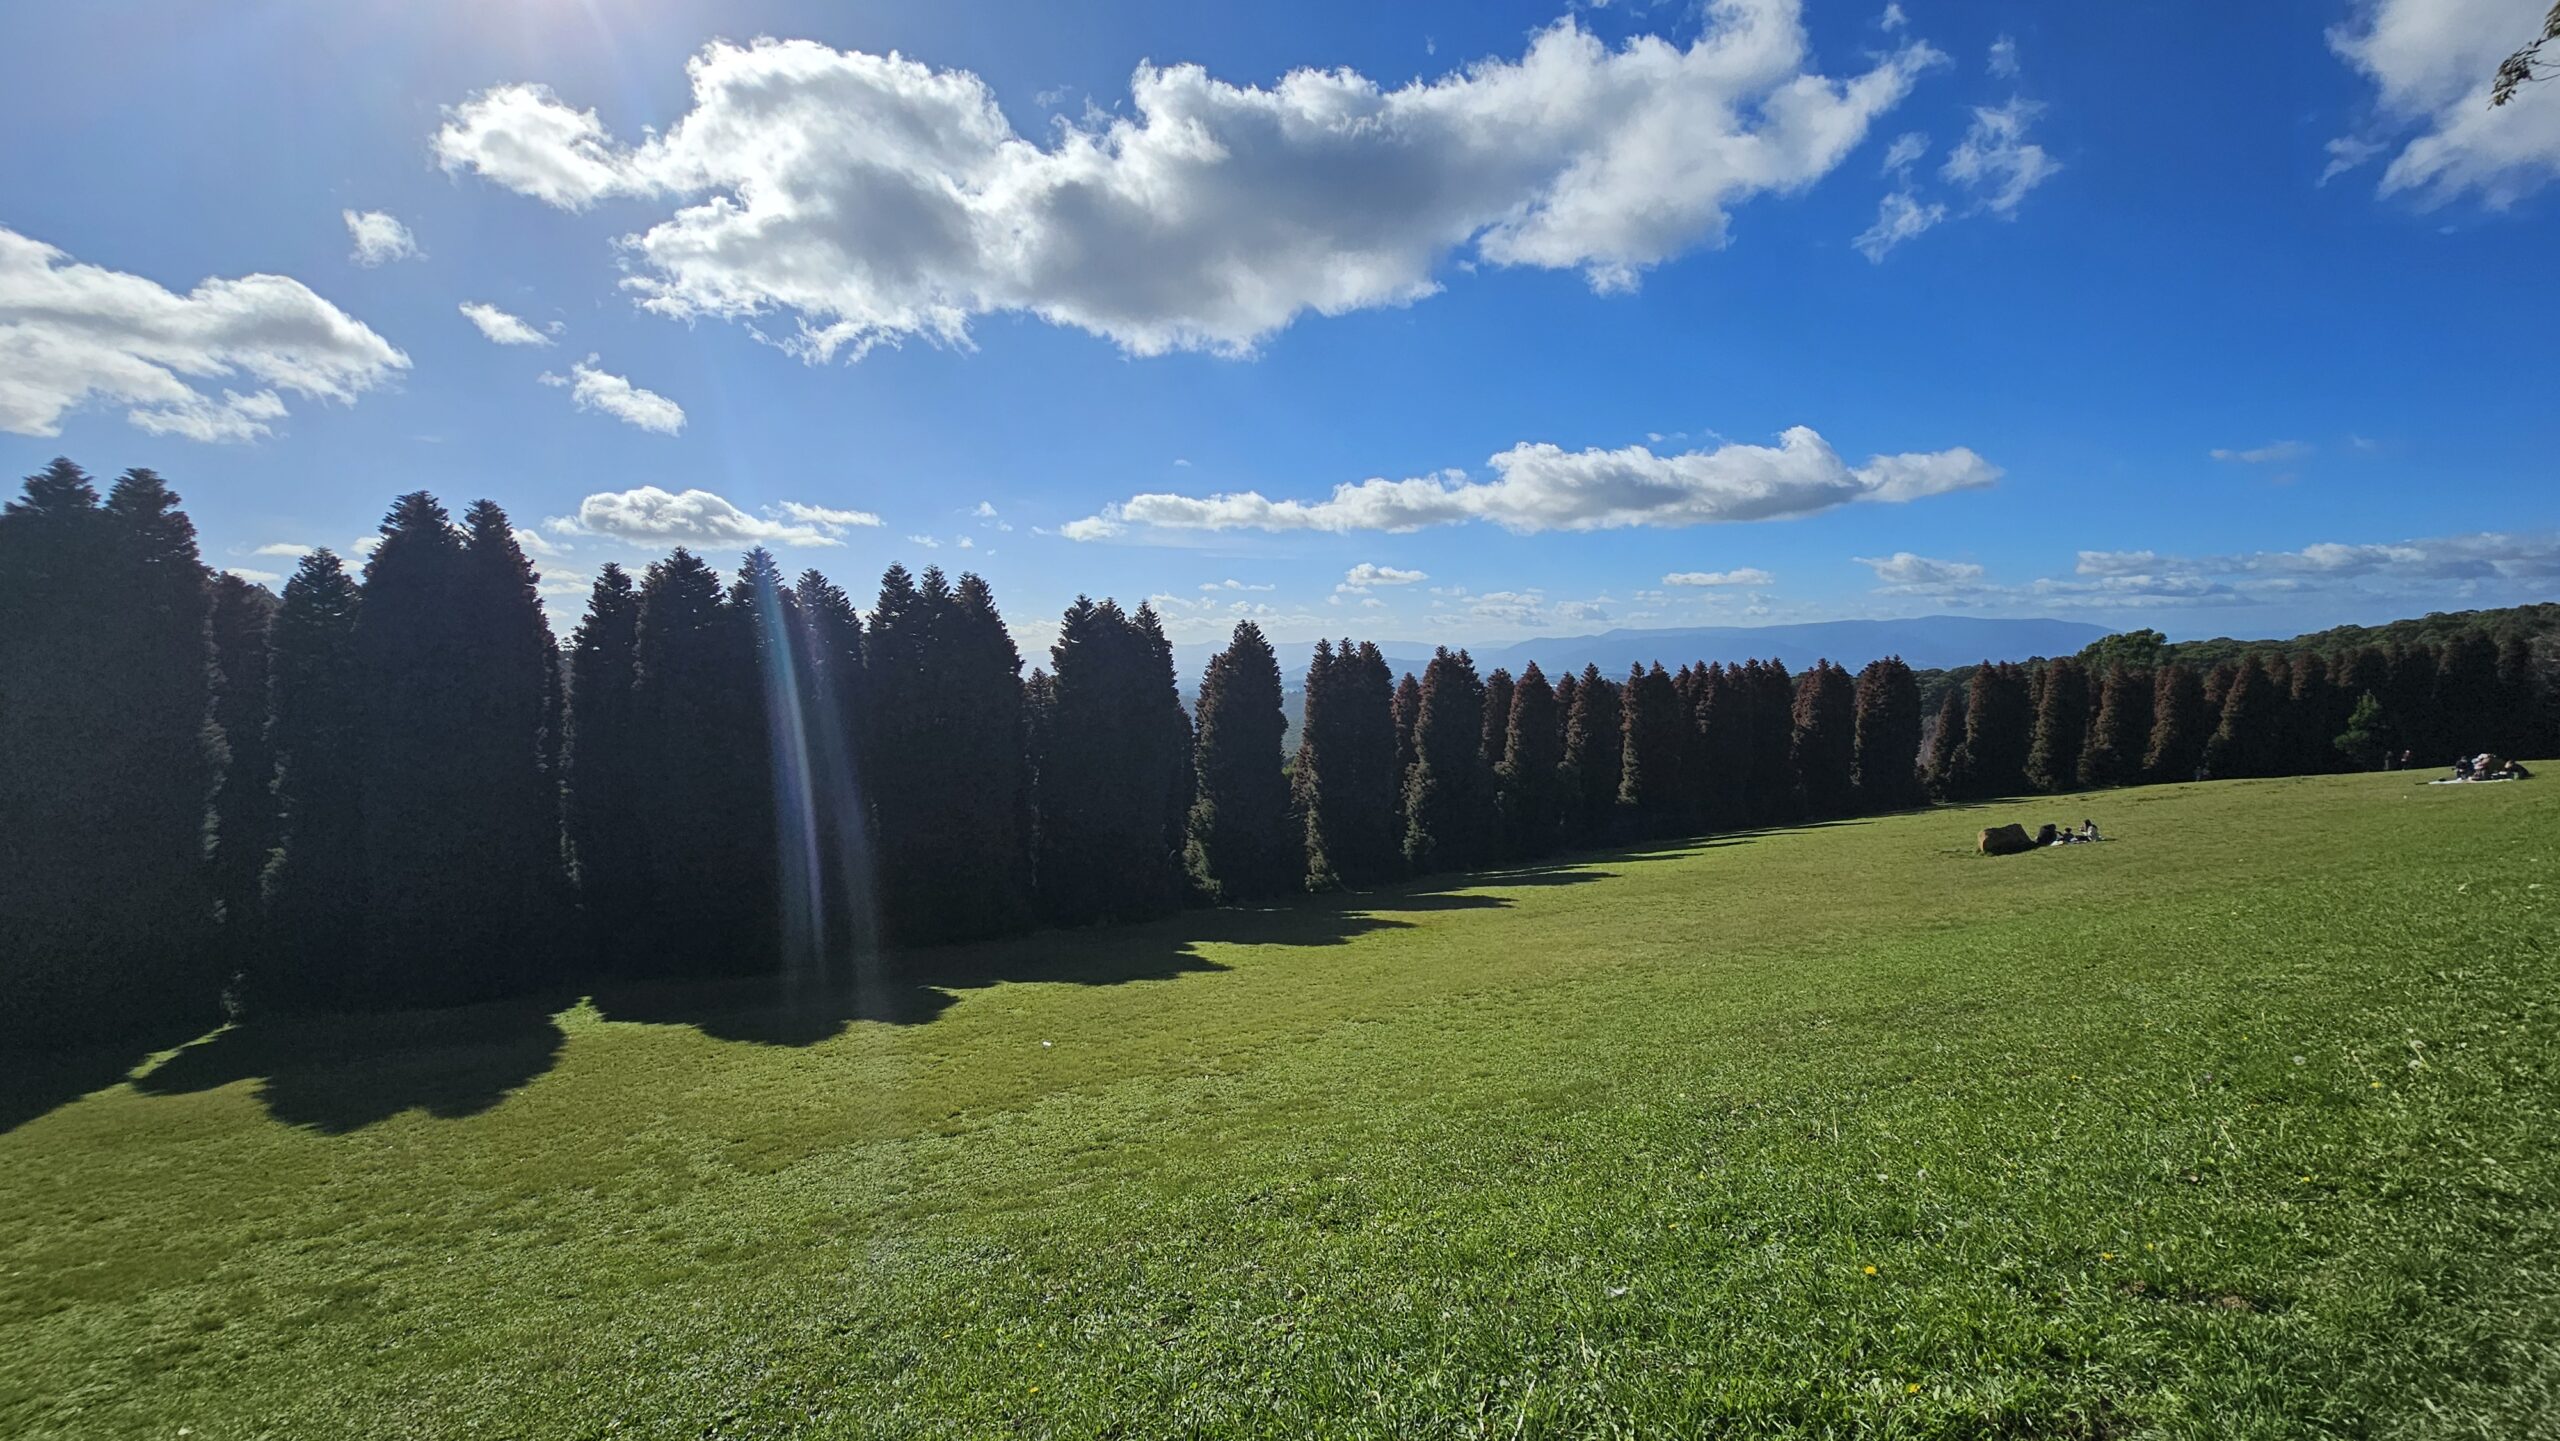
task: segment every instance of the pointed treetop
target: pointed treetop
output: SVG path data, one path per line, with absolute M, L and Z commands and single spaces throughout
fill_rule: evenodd
M 24 499 L 10 501 L 5 513 L 40 515 L 94 510 L 99 504 L 98 492 L 86 473 L 67 457 L 58 457 L 43 470 L 24 479 Z

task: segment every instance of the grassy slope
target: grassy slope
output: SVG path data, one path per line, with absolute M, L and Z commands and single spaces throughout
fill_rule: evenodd
M 0 1434 L 22 1437 L 817 1435 L 2528 1435 L 2560 1428 L 2560 1301 L 2553 1300 L 2560 782 L 2436 790 L 2379 776 L 2171 788 L 1779 833 L 1506 878 L 989 949 L 967 961 L 1001 983 L 906 999 L 894 1019 L 794 1026 L 773 1016 L 475 1018 L 496 1040 L 344 1036 L 332 1061 L 286 1064 L 235 1031 L 0 1136 Z M 2095 811 L 2120 843 L 1992 861 L 1966 853 L 1975 824 Z M 665 996 L 611 1006 L 614 1015 L 686 1015 Z

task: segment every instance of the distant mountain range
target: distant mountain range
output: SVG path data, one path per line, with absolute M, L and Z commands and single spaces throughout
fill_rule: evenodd
M 2110 632 L 2107 627 L 2063 620 L 1931 616 L 1892 620 L 1847 620 L 1753 627 L 1733 626 L 1614 630 L 1591 636 L 1537 638 L 1519 642 L 1468 646 L 1481 674 L 1503 667 L 1516 675 L 1533 659 L 1552 680 L 1595 663 L 1611 679 L 1622 679 L 1632 665 L 1660 662 L 1668 669 L 1692 662 L 1737 662 L 1774 657 L 1796 671 L 1824 658 L 1854 670 L 1887 655 L 1898 655 L 1917 670 L 1941 669 L 1988 660 L 2017 660 L 2074 653 Z M 1207 660 L 1222 644 L 1176 645 L 1175 658 L 1186 695 L 1195 689 Z M 1298 690 L 1313 650 L 1313 642 L 1276 644 L 1285 690 Z M 1409 641 L 1380 643 L 1394 673 L 1420 672 L 1430 657 L 1431 646 Z

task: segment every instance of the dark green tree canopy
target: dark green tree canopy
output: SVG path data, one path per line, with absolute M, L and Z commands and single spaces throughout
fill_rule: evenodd
M 1282 739 L 1286 727 L 1277 659 L 1258 625 L 1239 621 L 1227 649 L 1210 658 L 1196 708 L 1196 793 L 1189 815 L 1185 865 L 1196 891 L 1213 900 L 1248 901 L 1268 898 L 1304 880 L 1303 832 L 1291 832 L 1288 787 L 1282 771 Z

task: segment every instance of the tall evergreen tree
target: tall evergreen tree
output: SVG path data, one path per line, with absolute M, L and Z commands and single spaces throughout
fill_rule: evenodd
M 773 556 L 760 545 L 744 553 L 712 623 L 713 640 L 708 657 L 720 684 L 707 698 L 718 730 L 731 737 L 724 761 L 733 799 L 702 831 L 698 862 L 721 888 L 698 913 L 706 936 L 722 937 L 722 950 L 697 949 L 686 965 L 691 972 L 799 977 L 817 966 L 820 924 L 815 907 L 815 796 L 801 763 L 807 740 L 798 692 L 798 665 L 805 629 L 794 594 Z
M 1196 706 L 1196 788 L 1189 819 L 1185 866 L 1195 889 L 1214 902 L 1248 902 L 1277 895 L 1303 881 L 1303 834 L 1291 835 L 1288 787 L 1283 772 L 1281 743 L 1286 726 L 1277 658 L 1257 625 L 1245 620 L 1236 625 L 1228 648 L 1209 659 Z
M 479 964 L 464 993 L 473 998 L 523 993 L 560 978 L 567 898 L 555 727 L 559 726 L 558 652 L 539 598 L 538 577 L 503 509 L 483 499 L 467 509 L 462 525 L 462 560 L 454 599 L 465 683 L 463 720 L 452 759 L 470 793 L 472 843 L 454 884 L 469 896 L 456 939 Z
M 2149 673 L 2135 670 L 2118 661 L 2107 666 L 2087 746 L 2081 758 L 2079 781 L 2087 787 L 2115 787 L 2140 783 L 2152 729 L 2153 682 Z
M 1965 795 L 1976 797 L 2011 795 L 2027 789 L 2026 764 L 2033 742 L 2033 712 L 2027 673 L 2014 663 L 1985 663 L 1975 669 L 1968 686 L 1965 740 L 1957 762 Z
M 1510 715 L 1516 682 L 1507 668 L 1498 667 L 1485 678 L 1483 730 L 1480 740 L 1480 755 L 1484 768 L 1489 772 L 1498 767 L 1507 754 Z
M 218 677 L 213 716 L 222 736 L 227 757 L 214 798 L 213 889 L 222 927 L 221 966 L 227 975 L 254 963 L 262 921 L 261 878 L 278 838 L 274 761 L 270 738 L 270 630 L 278 599 L 262 587 L 225 572 L 213 577 L 211 631 Z
M 1745 712 L 1748 790 L 1746 800 L 1751 823 L 1765 825 L 1783 823 L 1797 818 L 1799 802 L 1792 763 L 1792 727 L 1793 681 L 1781 660 L 1746 663 L 1743 676 L 1754 697 Z
M 1622 783 L 1623 725 L 1617 687 L 1599 674 L 1596 665 L 1588 665 L 1577 683 L 1572 709 L 1566 718 L 1563 789 L 1565 835 L 1569 844 L 1590 845 L 1609 837 L 1614 817 L 1616 799 Z
M 1722 686 L 1722 670 L 1702 663 L 1682 666 L 1674 675 L 1678 728 L 1679 826 L 1693 832 L 1714 828 L 1714 792 L 1719 776 L 1707 744 L 1708 736 L 1702 718 L 1715 701 L 1712 692 Z
M 1790 707 L 1791 762 L 1802 812 L 1818 820 L 1850 814 L 1854 803 L 1853 770 L 1856 741 L 1856 685 L 1847 671 L 1823 659 L 1799 677 Z
M 921 591 L 930 609 L 924 668 L 933 743 L 913 757 L 940 802 L 921 832 L 900 842 L 915 852 L 911 862 L 934 879 L 916 916 L 923 928 L 909 938 L 939 941 L 982 938 L 1016 928 L 1027 918 L 1029 860 L 1020 818 L 1029 783 L 1024 758 L 1020 658 L 982 577 L 965 573 L 956 587 L 947 586 L 938 570 L 927 569 Z
M 1966 728 L 1966 686 L 1949 684 L 1943 694 L 1928 737 L 1922 777 L 1926 789 L 1933 796 L 1943 800 L 1960 798 L 1965 792 L 1962 744 Z
M 2375 646 L 2362 646 L 2340 655 L 2336 665 L 2335 684 L 2354 697 L 2371 690 L 2379 696 L 2390 685 L 2390 659 L 2387 651 Z
M 471 661 L 461 597 L 464 567 L 461 537 L 443 507 L 424 491 L 397 498 L 366 568 L 356 637 L 365 690 L 365 852 L 369 867 L 365 976 L 355 999 L 362 1005 L 391 1008 L 455 1004 L 475 997 L 483 956 L 462 947 L 473 936 L 472 913 L 487 900 L 458 882 L 472 867 L 467 853 L 478 843 L 472 805 L 483 798 L 478 777 L 464 774 L 463 760 L 473 724 Z
M 190 522 L 157 474 L 128 471 L 101 506 L 85 473 L 58 459 L 0 513 L 0 1046 L 43 1047 L 134 1034 L 157 1024 L 206 1019 L 215 999 L 210 957 L 213 904 L 205 863 L 206 813 L 223 752 L 211 719 L 213 667 L 208 625 L 209 593 Z
M 2218 717 L 2238 668 L 2237 661 L 2227 659 L 2214 664 L 2203 670 L 2201 677 L 2202 692 L 2206 712 L 2209 717 Z
M 1319 637 L 1303 680 L 1298 748 L 1289 765 L 1292 810 L 1301 827 L 1301 848 L 1305 862 L 1304 887 L 1314 892 L 1338 889 L 1342 884 L 1331 853 L 1324 802 L 1326 786 L 1320 762 L 1339 746 L 1340 724 L 1335 720 L 1336 658 L 1332 640 Z
M 1178 856 L 1167 854 L 1163 816 L 1184 794 L 1164 753 L 1170 730 L 1161 712 L 1172 677 L 1160 673 L 1153 647 L 1136 622 L 1113 602 L 1080 597 L 1063 615 L 1050 669 L 1054 694 L 1040 794 L 1038 885 L 1044 912 L 1056 923 L 1077 925 L 1163 914 L 1180 903 Z
M 2386 652 L 2387 677 L 2381 705 L 2404 749 L 2412 752 L 2412 764 L 2423 766 L 2447 765 L 2466 743 L 2450 737 L 2439 723 L 2438 696 L 2439 651 L 2435 646 L 2415 641 L 2393 647 Z
M 1305 681 L 1305 701 L 1294 778 L 1303 823 L 1308 888 L 1318 890 L 1374 884 L 1393 874 L 1402 861 L 1393 683 L 1385 660 L 1374 644 L 1343 640 L 1339 649 L 1320 641 Z
M 1392 696 L 1391 713 L 1396 739 L 1395 791 L 1397 816 L 1397 847 L 1401 866 L 1403 838 L 1410 820 L 1405 808 L 1405 782 L 1417 757 L 1416 730 L 1420 712 L 1421 690 L 1415 675 L 1408 671 L 1401 678 Z
M 2334 741 L 2344 729 L 2355 697 L 2338 694 L 2328 658 L 2316 652 L 2295 658 L 2292 668 L 2280 770 L 2289 774 L 2317 774 L 2338 770 L 2343 759 Z
M 2492 749 L 2492 743 L 2505 738 L 2509 718 L 2502 714 L 2498 643 L 2486 632 L 2472 627 L 2450 636 L 2439 650 L 2433 710 L 2438 748 L 2456 754 L 2475 754 Z
M 2089 677 L 2077 658 L 2066 656 L 2052 659 L 2045 669 L 2026 774 L 2036 789 L 2048 792 L 2066 791 L 2078 784 L 2082 754 L 2087 738 L 2091 706 Z
M 1484 688 L 1467 653 L 1440 647 L 1424 672 L 1415 729 L 1416 758 L 1405 785 L 1407 824 L 1404 848 L 1408 865 L 1422 873 L 1466 868 L 1480 858 L 1483 799 L 1478 782 L 1481 755 Z
M 937 802 L 919 758 L 934 744 L 925 659 L 930 614 L 910 572 L 895 562 L 884 571 L 865 633 L 863 669 L 865 688 L 857 718 L 870 787 L 877 861 L 877 893 L 885 934 L 898 939 L 922 926 L 923 899 L 937 879 L 922 869 L 907 840 L 929 826 Z
M 270 686 L 280 841 L 263 874 L 267 941 L 246 977 L 250 1005 L 288 1010 L 345 1009 L 365 1003 L 369 970 L 363 959 L 370 868 L 365 860 L 364 676 L 357 649 L 360 591 L 336 555 L 324 549 L 300 559 L 271 627 Z
M 1528 663 L 1513 689 L 1503 758 L 1497 774 L 1498 808 L 1509 855 L 1534 859 L 1551 853 L 1561 839 L 1564 811 L 1563 739 L 1556 716 L 1556 696 L 1536 662 Z
M 1177 909 L 1184 899 L 1185 881 L 1181 865 L 1189 812 L 1194 799 L 1193 728 L 1182 698 L 1171 643 L 1152 604 L 1143 602 L 1128 619 L 1141 647 L 1142 669 L 1137 690 L 1142 728 L 1150 748 L 1147 772 L 1162 778 L 1166 788 L 1158 816 L 1158 866 L 1154 874 L 1162 878 L 1162 906 Z
M 1670 834 L 1678 828 L 1681 791 L 1679 769 L 1683 727 L 1676 687 L 1658 661 L 1649 668 L 1633 667 L 1624 688 L 1622 765 L 1619 803 L 1638 833 L 1649 837 Z
M 2155 674 L 2152 714 L 2153 723 L 2144 758 L 2144 770 L 2153 782 L 2192 780 L 2203 763 L 2205 747 L 2215 726 L 2215 714 L 2206 706 L 2201 679 L 2192 668 L 2176 661 L 2162 665 Z
M 761 729 L 741 726 L 742 690 L 754 684 L 752 660 L 730 654 L 735 638 L 718 575 L 690 550 L 680 547 L 646 569 L 640 582 L 633 706 L 635 752 L 646 779 L 634 806 L 643 847 L 643 910 L 632 928 L 633 944 L 606 960 L 625 974 L 683 975 L 762 966 L 751 939 L 738 933 L 740 903 L 772 913 L 771 894 L 739 894 L 740 810 L 751 814 L 744 827 L 762 826 L 768 804 Z
M 1363 640 L 1354 651 L 1347 640 L 1337 654 L 1337 687 L 1349 710 L 1344 730 L 1354 764 L 1342 803 L 1336 807 L 1328 828 L 1338 873 L 1347 885 L 1373 885 L 1400 873 L 1402 865 L 1402 771 L 1398 766 L 1398 741 L 1394 710 L 1398 695 L 1391 669 L 1377 644 Z
M 2216 779 L 2273 775 L 2282 750 L 2282 717 L 2276 685 L 2258 653 L 2252 651 L 2243 657 L 2226 688 L 2218 723 L 2207 742 L 2205 764 L 2208 776 Z
M 2531 642 L 2522 634 L 2509 634 L 2500 644 L 2497 680 L 2496 714 L 2500 722 L 2495 733 L 2499 753 L 2511 757 L 2544 757 L 2552 754 L 2554 745 L 2549 724 L 2551 709 Z
M 815 568 L 803 571 L 793 588 L 793 609 L 799 620 L 800 663 L 797 671 L 801 742 L 806 748 L 813 851 L 805 862 L 817 872 L 811 886 L 814 944 L 827 960 L 866 959 L 878 952 L 878 918 L 869 799 L 860 757 L 867 692 L 862 622 L 849 595 Z M 1017 827 L 1026 838 L 1031 819 L 1027 789 L 1018 807 Z
M 1756 679 L 1745 666 L 1730 668 L 1720 662 L 1706 667 L 1696 681 L 1692 713 L 1688 718 L 1689 747 L 1682 774 L 1691 798 L 1692 823 L 1702 829 L 1721 830 L 1748 824 L 1751 813 L 1752 775 L 1751 718 L 1757 703 Z
M 634 700 L 641 602 L 631 578 L 617 563 L 605 562 L 592 586 L 587 613 L 573 634 L 571 647 L 569 733 L 565 758 L 568 837 L 595 962 L 608 969 L 617 967 L 616 957 L 635 942 L 631 931 L 646 902 L 648 881 L 640 792 L 653 781 L 641 751 Z
M 1898 655 L 1871 662 L 1858 674 L 1855 690 L 1854 788 L 1861 809 L 1872 812 L 1898 810 L 1917 805 L 1924 799 L 1919 786 L 1922 716 L 1919 687 L 1912 670 Z

